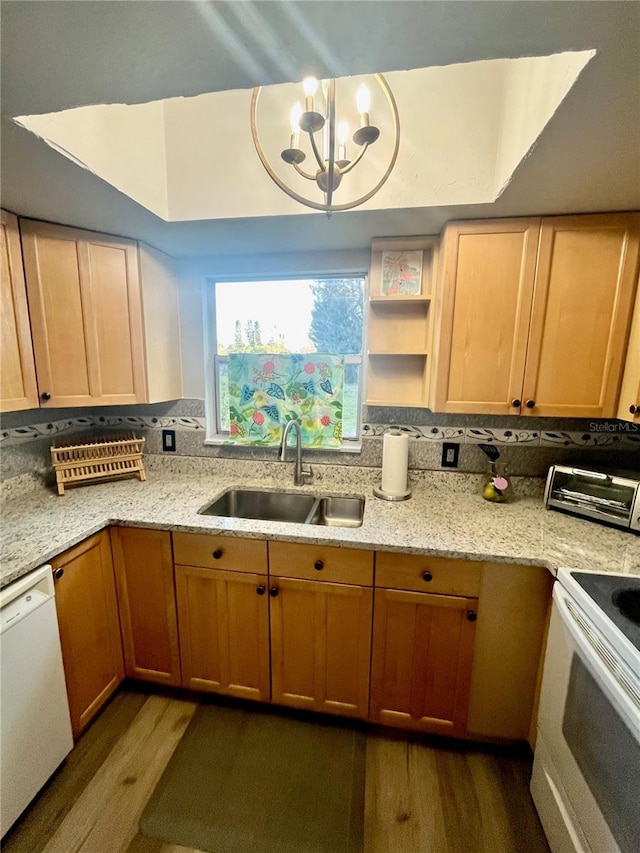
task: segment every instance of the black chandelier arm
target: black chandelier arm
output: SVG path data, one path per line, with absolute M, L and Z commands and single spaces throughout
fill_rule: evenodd
M 365 153 L 369 146 L 369 143 L 366 143 L 362 146 L 360 151 L 354 160 L 349 163 L 350 164 L 341 170 L 342 175 L 349 173 L 360 161 L 363 157 Z
M 300 168 L 298 164 L 294 162 L 292 164 L 297 173 L 303 177 L 309 180 L 316 181 L 315 175 L 310 175 L 305 172 Z
M 325 166 L 321 157 L 320 156 L 316 143 L 314 133 L 311 131 L 309 131 L 309 136 L 311 144 L 312 149 L 317 162 L 321 171 L 325 171 Z

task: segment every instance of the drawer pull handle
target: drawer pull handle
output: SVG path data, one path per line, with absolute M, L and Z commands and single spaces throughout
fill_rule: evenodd
M 48 392 L 42 392 L 40 396 L 40 399 L 45 402 L 49 401 L 51 398 L 51 394 Z
M 530 409 L 532 409 L 534 408 L 536 404 L 534 400 L 532 399 L 530 399 L 526 401 L 526 407 Z
M 212 554 L 213 558 L 217 560 L 221 558 L 223 554 L 223 550 L 219 548 L 212 552 Z
M 477 619 L 477 614 L 476 612 L 472 610 L 468 610 L 466 616 L 467 620 L 471 622 L 475 622 Z
M 318 571 L 322 570 L 324 567 L 324 562 L 319 559 L 314 562 L 314 568 Z
M 630 414 L 633 414 L 640 413 L 640 404 L 633 404 L 629 406 L 629 410 Z
M 261 584 L 256 589 L 256 591 L 259 596 L 263 596 L 265 593 L 266 589 L 265 585 Z
M 426 582 L 430 582 L 433 578 L 432 573 L 428 571 L 425 571 L 422 575 L 422 579 Z
M 511 403 L 512 407 L 516 408 L 520 408 L 522 404 L 520 399 L 514 398 Z
M 276 586 L 274 586 L 269 589 L 269 595 L 272 597 L 277 597 L 279 593 L 279 588 Z
M 62 577 L 64 573 L 64 569 L 62 568 L 58 568 L 53 571 L 53 575 L 54 579 L 58 580 Z

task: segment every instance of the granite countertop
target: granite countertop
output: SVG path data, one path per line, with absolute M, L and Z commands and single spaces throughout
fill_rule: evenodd
M 314 483 L 298 491 L 365 495 L 366 505 L 362 528 L 342 528 L 224 518 L 198 515 L 198 511 L 229 487 L 268 488 L 292 491 L 292 464 L 258 463 L 147 456 L 147 482 L 130 479 L 71 488 L 61 497 L 34 479 L 27 485 L 4 488 L 0 545 L 0 586 L 3 586 L 110 524 L 255 537 L 466 558 L 545 566 L 555 573 L 557 567 L 640 574 L 640 536 L 544 509 L 538 482 L 534 488 L 522 483 L 512 503 L 491 504 L 480 497 L 482 476 L 425 471 L 411 476 L 412 496 L 408 501 L 394 503 L 379 500 L 372 495 L 372 487 L 379 484 L 379 469 L 316 465 Z

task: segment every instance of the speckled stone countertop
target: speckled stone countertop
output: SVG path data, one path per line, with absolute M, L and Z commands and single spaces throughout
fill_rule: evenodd
M 344 466 L 315 466 L 314 483 L 298 491 L 365 495 L 366 503 L 363 526 L 354 529 L 201 516 L 197 511 L 231 487 L 267 488 L 292 491 L 292 464 L 247 462 L 152 456 L 146 458 L 148 480 L 143 483 L 132 479 L 72 488 L 62 497 L 32 478 L 3 486 L 0 550 L 0 586 L 4 585 L 45 562 L 81 540 L 111 524 L 296 541 L 547 566 L 554 573 L 560 565 L 578 569 L 640 574 L 640 537 L 543 508 L 539 481 L 513 481 L 518 493 L 512 502 L 500 505 L 484 501 L 480 495 L 482 476 L 422 471 L 411 476 L 412 498 L 395 504 L 374 498 L 372 488 L 379 483 L 380 469 L 357 469 Z

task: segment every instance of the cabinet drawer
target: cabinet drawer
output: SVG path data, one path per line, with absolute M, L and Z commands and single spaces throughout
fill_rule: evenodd
M 270 574 L 274 576 L 352 584 L 364 586 L 371 586 L 373 582 L 373 551 L 312 544 L 305 544 L 271 541 L 269 545 L 269 560 Z
M 178 564 L 261 574 L 267 574 L 267 542 L 259 539 L 248 539 L 206 534 L 197 534 L 173 532 L 174 563 Z
M 479 562 L 436 557 L 386 552 L 376 552 L 376 587 L 433 593 L 478 597 L 483 564 Z

